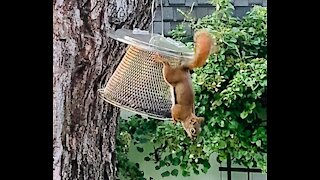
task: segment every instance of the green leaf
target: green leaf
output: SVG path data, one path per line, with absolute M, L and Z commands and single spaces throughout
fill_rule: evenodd
M 182 176 L 187 177 L 185 176 L 190 176 L 190 172 L 189 172 L 185 170 L 182 171 Z
M 250 106 L 249 104 L 249 109 L 252 110 L 256 107 L 256 105 L 254 101 Z
M 234 32 L 239 32 L 239 29 L 237 27 L 233 27 L 232 30 Z
M 194 174 L 199 175 L 199 171 L 197 169 L 193 168 L 193 170 Z
M 232 38 L 231 37 L 230 42 L 236 43 L 238 41 L 234 38 Z
M 225 60 L 225 55 L 220 55 L 220 60 L 223 61 Z
M 218 160 L 216 161 L 221 162 L 223 161 L 227 158 L 224 156 L 218 156 L 217 158 Z
M 249 27 L 248 32 L 254 32 L 256 30 L 252 27 Z
M 171 153 L 170 155 L 167 156 L 168 160 L 172 162 L 173 161 L 173 157 Z
M 136 132 L 137 135 L 140 135 L 144 133 L 142 129 L 137 129 Z
M 144 160 L 146 161 L 150 161 L 150 157 L 145 157 Z
M 208 68 L 204 70 L 204 72 L 209 74 L 214 72 L 214 69 L 212 68 Z
M 240 115 L 241 118 L 244 119 L 248 116 L 248 112 L 247 111 L 243 111 Z
M 237 121 L 233 120 L 229 122 L 229 128 L 232 129 L 237 129 L 238 128 L 238 124 L 239 124 Z
M 204 81 L 202 80 L 200 80 L 196 83 L 199 85 L 205 84 L 204 83 Z
M 182 169 L 186 169 L 187 167 L 187 163 L 183 162 L 183 164 L 182 162 L 180 166 Z
M 178 170 L 177 169 L 173 169 L 171 172 L 172 177 L 173 176 L 177 176 L 178 174 Z
M 141 142 L 139 143 L 145 143 L 149 141 L 145 138 L 141 138 L 139 141 Z
M 139 152 L 143 152 L 145 150 L 143 148 L 139 147 L 137 147 L 137 149 Z
M 161 174 L 162 177 L 166 177 L 170 176 L 170 172 L 168 171 L 166 171 L 162 173 Z
M 155 166 L 155 170 L 159 170 L 160 168 L 160 166 Z
M 251 161 L 247 164 L 250 169 L 252 167 L 254 163 Z
M 181 161 L 178 157 L 175 157 L 173 160 L 172 164 L 175 166 L 179 165 Z
M 204 113 L 205 111 L 205 106 L 201 106 L 199 109 L 199 113 Z
M 257 140 L 259 141 L 256 141 L 256 145 L 259 147 L 261 147 L 261 140 Z
M 161 160 L 160 161 L 159 163 L 160 167 L 166 166 L 165 165 L 165 161 Z
M 227 147 L 227 143 L 225 141 L 221 140 L 219 140 L 218 143 L 218 148 L 221 149 L 222 149 Z
M 179 157 L 183 156 L 183 152 L 181 151 L 180 151 L 176 153 L 176 156 Z
M 208 168 L 205 168 L 201 169 L 201 170 L 205 175 L 208 171 Z
M 224 121 L 222 120 L 221 120 L 219 125 L 220 127 L 224 127 L 225 125 Z
M 208 161 L 207 159 L 203 161 L 203 166 L 208 169 L 211 167 L 211 166 Z
M 266 116 L 267 112 L 266 114 L 266 109 L 264 108 L 260 108 L 258 109 L 257 110 L 257 115 L 259 119 L 266 120 L 267 119 Z

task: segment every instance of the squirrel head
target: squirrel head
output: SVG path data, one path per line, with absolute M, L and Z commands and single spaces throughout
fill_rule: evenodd
M 204 120 L 204 118 L 202 117 L 197 117 L 197 116 L 193 114 L 187 118 L 182 124 L 184 129 L 188 136 L 191 140 L 195 140 L 198 135 L 200 134 L 201 130 L 201 124 Z

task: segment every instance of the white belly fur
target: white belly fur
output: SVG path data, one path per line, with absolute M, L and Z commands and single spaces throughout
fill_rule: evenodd
M 169 85 L 170 89 L 171 99 L 172 105 L 171 109 L 172 109 L 175 103 L 174 89 L 172 85 L 170 85 L 170 84 L 166 79 L 164 75 L 165 74 L 164 71 L 164 67 L 162 70 L 163 77 L 166 83 Z
M 171 108 L 174 106 L 175 102 L 174 90 L 173 86 L 169 85 L 170 87 L 171 98 L 172 106 Z

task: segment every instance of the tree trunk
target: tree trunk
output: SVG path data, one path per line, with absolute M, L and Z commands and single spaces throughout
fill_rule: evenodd
M 117 172 L 115 154 L 115 133 L 117 125 L 117 119 L 119 115 L 119 109 L 103 101 L 98 95 L 97 90 L 104 87 L 107 81 L 114 71 L 125 52 L 126 45 L 106 37 L 107 30 L 124 27 L 130 29 L 136 28 L 147 29 L 151 21 L 151 0 L 93 0 L 89 1 L 79 0 L 75 1 L 71 0 L 54 0 L 53 3 L 53 179 L 58 180 L 62 179 L 83 180 L 94 179 L 92 180 L 117 179 Z

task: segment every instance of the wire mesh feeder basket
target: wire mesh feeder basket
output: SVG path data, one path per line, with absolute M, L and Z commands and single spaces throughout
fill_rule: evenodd
M 108 81 L 105 88 L 99 90 L 99 94 L 105 101 L 123 109 L 139 114 L 162 120 L 168 120 L 171 118 L 171 114 L 170 110 L 173 102 L 172 95 L 170 91 L 170 87 L 164 80 L 162 72 L 162 63 L 155 62 L 152 56 L 157 53 L 168 59 L 169 63 L 174 67 L 185 61 L 191 60 L 193 56 L 193 51 L 186 47 L 185 45 L 170 38 L 167 38 L 158 34 L 149 34 L 149 32 L 136 30 L 119 29 L 116 31 L 111 31 L 109 34 L 110 37 L 121 42 L 128 44 L 129 46 L 123 58 L 113 74 Z

